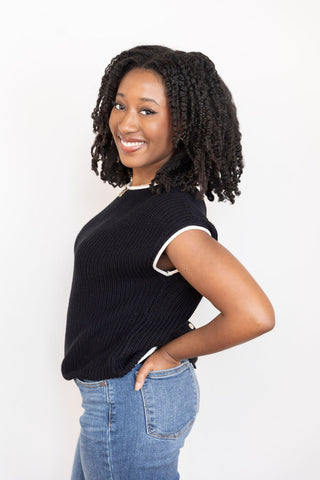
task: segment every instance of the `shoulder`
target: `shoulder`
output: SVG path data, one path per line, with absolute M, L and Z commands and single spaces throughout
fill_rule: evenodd
M 214 225 L 207 217 L 207 213 L 205 200 L 197 197 L 197 192 L 193 193 L 182 191 L 179 188 L 175 187 L 166 192 L 156 193 L 150 195 L 149 200 L 149 213 L 151 224 L 156 224 L 161 231 L 169 234 L 177 231 L 183 228 L 191 228 L 195 226 L 208 230 L 213 237 L 217 238 L 217 231 Z
M 167 211 L 176 212 L 184 211 L 189 211 L 198 214 L 199 212 L 206 215 L 206 207 L 205 203 L 203 199 L 197 197 L 197 193 L 192 193 L 185 191 L 180 190 L 178 187 L 172 187 L 168 192 L 164 192 L 151 194 L 150 200 L 154 207 L 163 208 Z

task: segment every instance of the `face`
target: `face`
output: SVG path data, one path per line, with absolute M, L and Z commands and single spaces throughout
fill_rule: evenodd
M 126 166 L 133 169 L 133 179 L 132 184 L 150 183 L 159 168 L 168 161 L 173 152 L 172 138 L 173 134 L 171 116 L 164 84 L 161 77 L 149 70 L 135 68 L 127 73 L 120 82 L 112 110 L 109 119 L 109 126 L 118 150 L 120 161 Z

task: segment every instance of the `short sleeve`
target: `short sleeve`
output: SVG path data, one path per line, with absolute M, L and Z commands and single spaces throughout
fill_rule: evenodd
M 152 218 L 152 224 L 155 235 L 152 247 L 152 266 L 154 270 L 166 276 L 174 275 L 179 270 L 163 270 L 157 267 L 158 260 L 166 248 L 172 240 L 185 231 L 192 229 L 197 229 L 205 231 L 218 241 L 218 236 L 216 228 L 208 219 L 206 215 L 206 208 L 204 200 L 198 200 L 191 194 L 187 192 L 175 192 L 175 193 L 159 195 L 161 197 L 154 207 Z

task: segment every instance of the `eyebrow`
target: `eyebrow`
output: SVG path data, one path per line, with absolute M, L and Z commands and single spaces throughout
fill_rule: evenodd
M 155 103 L 156 105 L 160 106 L 154 99 L 145 97 L 141 97 L 140 99 L 139 97 L 139 100 L 149 102 Z M 122 93 L 119 92 L 116 94 L 122 97 L 124 97 L 126 96 Z

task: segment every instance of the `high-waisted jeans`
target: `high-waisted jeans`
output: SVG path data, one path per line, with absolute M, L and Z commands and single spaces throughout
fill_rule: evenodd
M 200 393 L 198 381 L 192 363 L 185 358 L 177 367 L 149 372 L 141 389 L 134 390 L 136 375 L 142 364 L 138 362 L 132 370 L 123 377 L 94 381 L 82 379 L 73 379 L 81 392 L 83 412 L 80 418 L 80 433 L 76 448 L 71 480 L 177 480 L 181 477 L 178 472 L 178 456 L 192 427 L 199 409 Z

